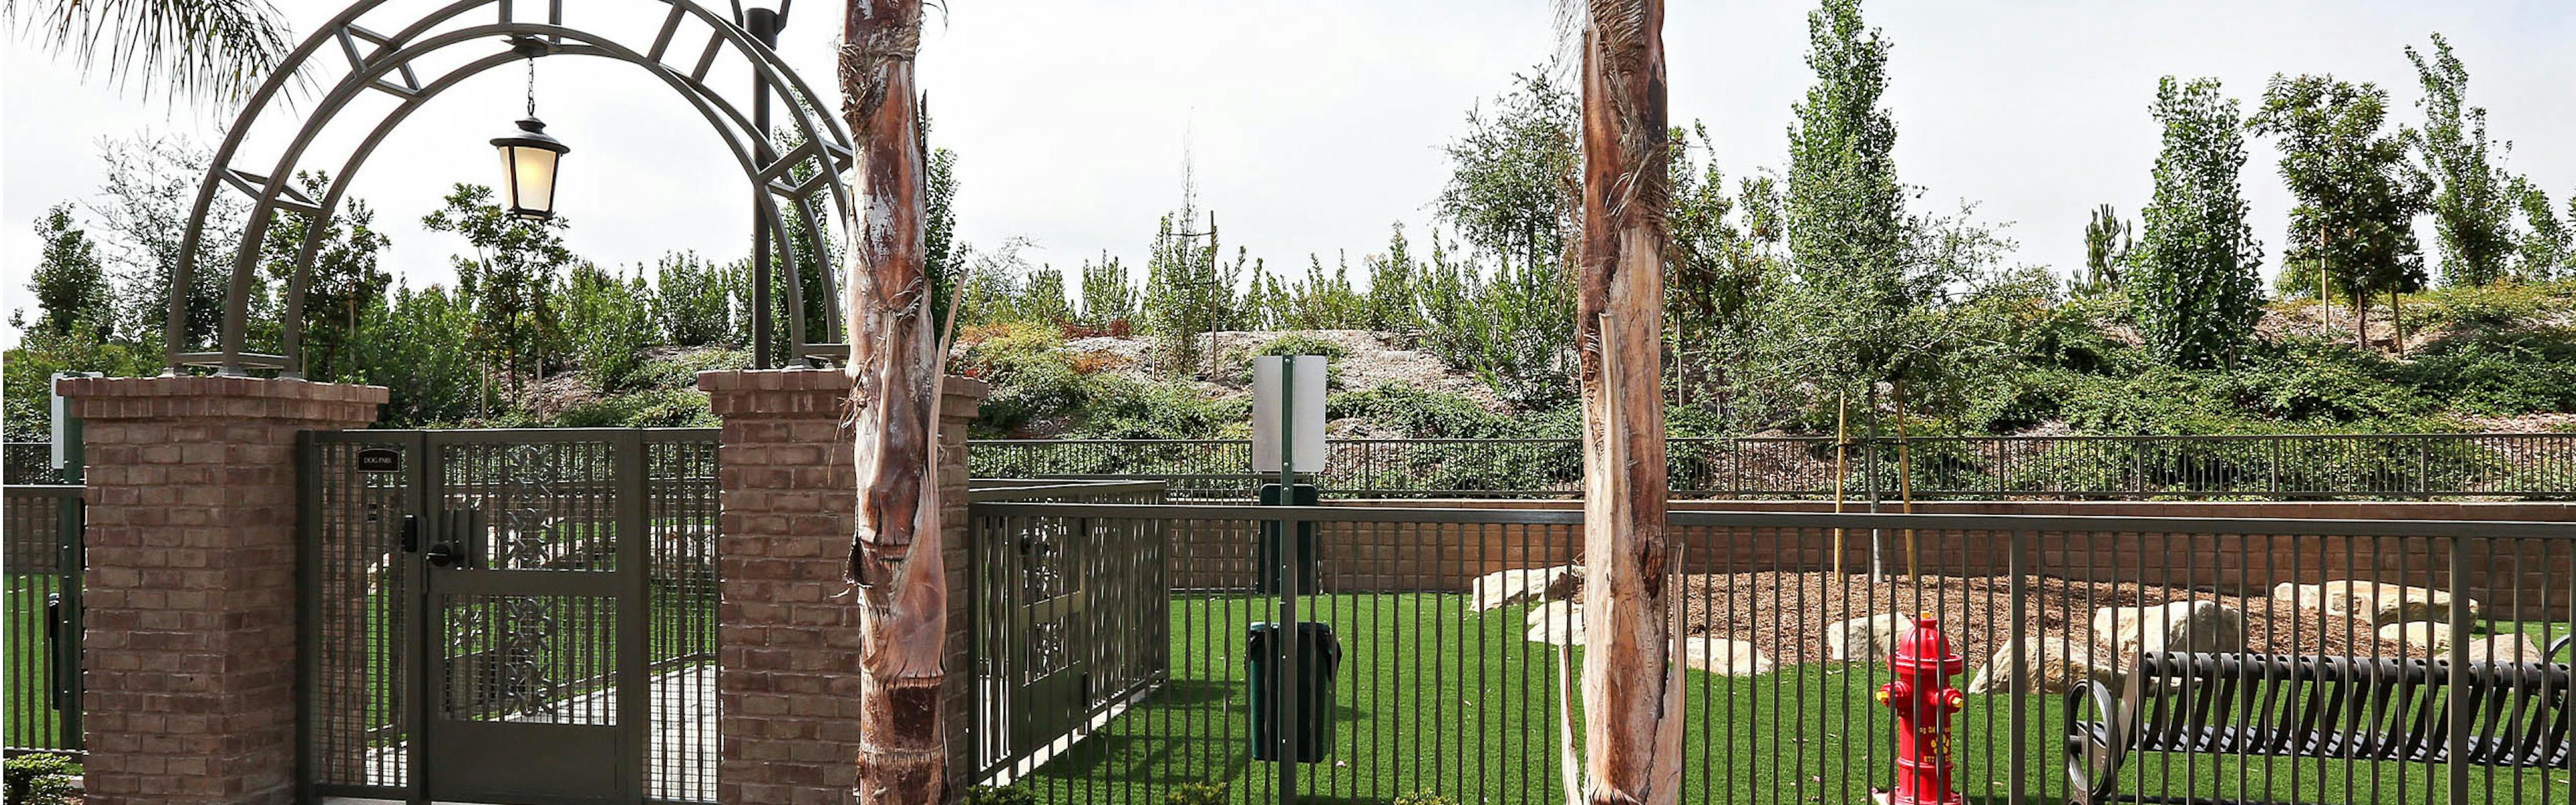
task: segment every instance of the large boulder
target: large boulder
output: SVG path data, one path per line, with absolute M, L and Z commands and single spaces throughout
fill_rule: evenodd
M 2027 694 L 2065 694 L 2081 682 L 2090 681 L 2117 686 L 2120 675 L 2110 657 L 2100 654 L 2091 643 L 2078 643 L 2061 636 L 2046 636 L 2035 641 L 2035 650 L 2023 651 L 2023 639 L 2014 638 L 1992 656 L 1987 664 L 1977 670 L 1966 690 L 1970 694 L 2007 693 L 2014 690 L 2014 653 L 2022 652 L 2022 663 L 2030 679 L 2022 684 L 2020 692 Z
M 2443 652 L 2451 646 L 2451 631 L 2447 623 L 2417 621 L 2390 624 L 2377 628 L 2376 633 L 2379 640 L 2403 644 L 2410 656 L 2421 656 L 2428 652 Z
M 2492 636 L 2484 639 L 2471 641 L 2465 649 L 2470 662 L 2539 663 L 2549 662 L 2546 646 L 2524 634 L 2515 633 Z
M 1579 565 L 1562 565 L 1551 567 L 1502 570 L 1483 575 L 1474 580 L 1471 587 L 1471 609 L 1479 612 L 1517 604 L 1570 599 L 1581 587 L 1583 570 Z
M 1840 621 L 1827 626 L 1824 633 L 1829 660 L 1849 662 L 1876 662 L 1890 655 L 1899 637 L 1913 627 L 1913 619 L 1897 614 L 1881 614 Z
M 2315 584 L 2281 583 L 2272 590 L 2272 599 L 2291 603 L 2303 609 L 2368 620 L 2374 627 L 2418 621 L 2445 622 L 2449 621 L 2452 597 L 2448 591 L 2359 580 L 2338 580 Z M 2475 599 L 2463 599 L 2469 620 L 2479 620 L 2482 608 Z
M 2240 611 L 2211 601 L 2189 600 L 2144 607 L 2110 607 L 2097 610 L 2091 620 L 2092 633 L 2114 646 L 2116 660 L 2123 665 L 2144 652 L 2237 652 L 2243 650 L 2245 634 L 2244 616 Z
M 1684 638 L 1684 650 L 1688 667 L 1719 676 L 1749 676 L 1771 672 L 1774 663 L 1749 642 L 1709 636 L 1695 636 Z
M 1529 642 L 1557 645 L 1584 645 L 1583 614 L 1581 604 L 1564 601 L 1550 601 L 1527 610 L 1525 617 L 1527 628 L 1525 639 Z

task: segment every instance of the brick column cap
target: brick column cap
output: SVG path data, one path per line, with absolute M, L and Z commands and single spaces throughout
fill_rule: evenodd
M 290 379 L 229 376 L 160 376 L 156 377 L 66 378 L 57 387 L 68 402 L 71 414 L 86 420 L 210 418 L 267 418 L 362 424 L 374 421 L 379 407 L 390 399 L 387 387 Z

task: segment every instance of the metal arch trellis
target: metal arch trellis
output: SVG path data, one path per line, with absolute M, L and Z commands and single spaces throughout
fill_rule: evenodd
M 165 327 L 168 372 L 209 365 L 222 375 L 271 368 L 286 377 L 302 377 L 301 312 L 313 262 L 327 227 L 309 225 L 296 248 L 281 314 L 278 354 L 247 352 L 249 299 L 267 229 L 277 213 L 297 213 L 321 222 L 332 215 L 355 175 L 386 136 L 424 103 L 467 78 L 524 58 L 558 55 L 594 56 L 636 64 L 677 91 L 718 132 L 747 178 L 760 188 L 756 213 L 767 221 L 784 265 L 790 354 L 797 360 L 824 360 L 848 355 L 829 261 L 820 279 L 825 340 L 808 340 L 800 245 L 819 254 L 831 243 L 847 245 L 856 229 L 854 198 L 844 175 L 855 161 L 854 140 L 804 80 L 735 22 L 689 0 L 629 0 L 666 10 L 652 42 L 641 50 L 602 33 L 566 25 L 562 1 L 455 0 L 385 35 L 361 21 L 390 0 L 362 0 L 339 13 L 287 56 L 234 120 L 201 182 L 170 282 L 170 315 Z M 226 187 L 255 199 L 236 245 L 214 352 L 199 351 L 188 330 L 189 295 L 210 207 Z M 372 90 L 402 99 L 352 146 L 319 200 L 291 186 L 298 171 L 329 161 L 312 151 L 317 137 L 352 101 Z M 798 144 L 781 154 L 745 111 L 704 80 L 722 57 L 741 59 L 760 84 L 779 95 Z M 270 169 L 262 174 L 235 167 L 264 114 L 282 114 L 300 123 Z M 349 67 L 308 112 L 270 109 L 285 104 L 285 88 L 331 61 L 316 55 L 335 44 Z M 414 64 L 428 56 L 480 44 L 501 46 L 425 82 Z M 494 23 L 440 29 L 479 11 L 497 15 Z M 816 209 L 819 201 L 831 204 L 831 226 L 841 237 L 827 239 Z M 702 50 L 679 47 L 683 33 L 706 36 Z M 543 5 L 544 22 L 518 20 L 517 13 Z M 794 214 L 804 237 L 791 239 L 784 215 Z M 753 310 L 754 326 L 766 332 L 770 310 Z

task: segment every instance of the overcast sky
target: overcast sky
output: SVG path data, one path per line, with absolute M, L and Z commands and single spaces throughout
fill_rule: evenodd
M 1069 270 L 1103 250 L 1139 264 L 1159 214 L 1178 203 L 1185 141 L 1194 150 L 1199 199 L 1219 214 L 1226 240 L 1283 269 L 1381 250 L 1393 221 L 1419 231 L 1447 171 L 1438 147 L 1461 132 L 1464 112 L 1552 52 L 1551 13 L 1545 0 L 1222 2 L 952 0 L 927 26 L 919 70 L 935 122 L 934 143 L 960 152 L 959 234 L 971 244 L 1030 238 L 1029 259 Z M 2399 122 L 2417 122 L 2417 84 L 2401 49 L 2445 32 L 2473 74 L 2470 102 L 2490 109 L 2493 136 L 2516 143 L 2509 164 L 2561 200 L 2576 189 L 2575 2 L 2535 0 L 2430 3 L 2413 0 L 2034 2 L 2027 0 L 1877 0 L 1866 13 L 1895 45 L 1887 101 L 1898 121 L 1900 178 L 1925 189 L 1924 205 L 1948 210 L 1964 198 L 2022 243 L 2018 260 L 2067 270 L 2081 263 L 2081 229 L 2091 208 L 2107 201 L 2129 217 L 2147 200 L 2158 132 L 2146 112 L 2158 75 L 2217 76 L 2233 97 L 2251 99 L 2274 72 L 2325 72 L 2391 89 Z M 749 195 L 718 140 L 674 93 L 625 64 L 554 58 L 539 62 L 539 112 L 569 145 L 560 201 L 578 254 L 620 267 L 681 249 L 728 257 L 747 250 Z M 233 110 L 174 106 L 88 80 L 18 37 L 0 60 L 0 270 L 9 309 L 29 307 L 23 285 L 39 251 L 28 225 L 49 205 L 94 195 L 103 178 L 97 141 L 156 131 L 212 143 Z M 1707 123 L 1729 175 L 1783 165 L 1790 107 L 1806 86 L 1804 2 L 1673 1 L 1666 31 L 1673 119 Z M 450 184 L 496 178 L 488 140 L 519 115 L 524 74 L 515 67 L 484 74 L 433 102 L 391 137 L 352 186 L 394 241 L 386 264 L 413 285 L 450 280 L 447 258 L 464 244 L 417 225 Z M 838 3 L 805 0 L 780 48 L 816 87 L 829 92 Z M 2271 272 L 2288 206 L 2268 143 L 2257 142 L 2244 179 Z M 572 24 L 616 18 L 648 32 L 661 15 L 650 0 L 567 0 Z M 299 37 L 339 9 L 338 2 L 282 0 Z

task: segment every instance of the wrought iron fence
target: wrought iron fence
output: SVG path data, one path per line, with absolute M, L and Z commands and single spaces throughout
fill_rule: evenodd
M 1160 688 L 1168 679 L 1169 580 L 1164 537 L 1158 523 L 1124 518 L 993 518 L 982 513 L 987 505 L 1005 501 L 1148 505 L 1164 502 L 1162 482 L 1016 482 L 985 480 L 971 494 L 971 516 L 978 537 L 969 543 L 973 606 L 970 613 L 976 706 L 966 726 L 972 755 L 959 777 L 967 781 L 1025 770 L 1054 756 L 1074 736 L 1126 711 L 1138 697 Z
M 0 496 L 0 546 L 4 546 L 5 594 L 0 594 L 0 605 L 5 605 L 5 654 L 0 656 L 0 675 L 5 675 L 5 716 L 0 718 L 0 740 L 8 753 L 39 751 L 67 752 L 80 750 L 80 593 L 82 487 L 67 485 L 8 485 Z
M 1667 539 L 1678 620 L 1682 801 L 1736 803 L 1864 802 L 1894 781 L 1895 711 L 1875 700 L 1893 642 L 1920 614 L 1943 629 L 1968 673 L 1947 680 L 1968 690 L 1945 745 L 1960 788 L 1973 801 L 2571 802 L 2569 629 L 2576 620 L 2576 526 L 2569 523 L 1720 513 L 1674 513 Z M 1558 680 L 1581 663 L 1580 511 L 988 503 L 977 505 L 977 542 L 999 544 L 1079 522 L 1132 534 L 1159 530 L 1169 542 L 1168 669 L 1159 684 L 1077 729 L 1049 755 L 985 781 L 1022 786 L 1047 802 L 1158 803 L 1185 785 L 1220 784 L 1231 802 L 1386 802 L 1417 791 L 1474 803 L 1561 803 L 1560 741 L 1582 715 Z M 1249 633 L 1272 622 L 1324 623 L 1338 650 L 1308 654 L 1262 650 Z M 1297 534 L 1312 523 L 1306 546 L 1265 549 L 1264 534 Z M 1289 573 L 1275 557 L 1304 554 L 1311 567 Z
M 2311 499 L 2465 498 L 2576 499 L 2576 433 L 2528 434 L 2287 434 L 2186 436 L 1994 436 L 1851 439 L 1839 445 L 1830 437 L 1676 438 L 1668 441 L 1668 469 L 1675 496 L 1818 499 L 1841 494 L 1855 499 L 2168 498 Z M 1365 439 L 1330 441 L 1326 468 L 1312 479 L 1326 495 L 1340 497 L 1572 497 L 1580 491 L 1580 445 L 1573 439 Z M 1168 481 L 1175 498 L 1248 499 L 1267 476 L 1250 468 L 1247 440 L 977 440 L 970 452 L 974 475 L 1034 478 L 1153 478 Z

